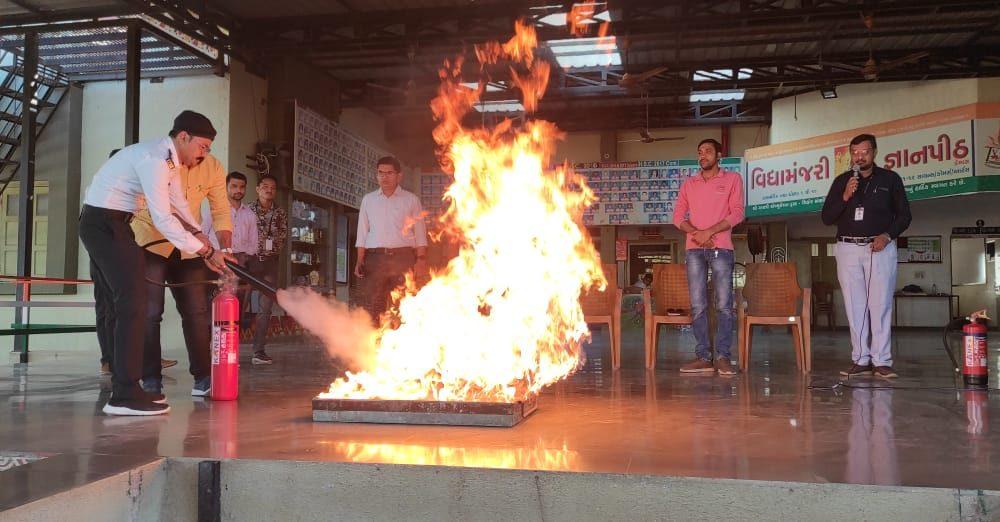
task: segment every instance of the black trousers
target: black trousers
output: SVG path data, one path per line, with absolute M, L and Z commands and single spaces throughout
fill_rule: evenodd
M 96 269 L 91 275 L 107 303 L 105 321 L 111 326 L 110 349 L 112 355 L 112 394 L 116 399 L 135 399 L 141 391 L 138 383 L 142 369 L 142 346 L 144 334 L 147 299 L 147 287 L 144 281 L 144 259 L 143 252 L 136 243 L 130 226 L 131 214 L 84 205 L 79 222 L 79 233 L 81 241 L 88 252 Z
M 254 352 L 265 351 L 266 336 L 273 308 L 273 299 L 260 292 L 260 311 L 255 318 L 255 330 L 253 344 Z M 257 256 L 249 256 L 246 267 L 251 274 L 273 285 L 277 283 L 278 267 L 278 255 L 271 255 L 261 259 Z
M 170 288 L 177 310 L 181 317 L 183 334 L 190 364 L 189 371 L 196 380 L 210 376 L 211 324 L 211 310 L 210 297 L 213 286 L 204 284 L 196 284 L 188 286 Z M 217 275 L 209 269 L 202 258 L 182 259 L 179 251 L 175 249 L 169 258 L 145 251 L 145 278 L 158 283 L 180 284 L 217 279 Z M 147 283 L 148 302 L 145 319 L 146 323 L 142 379 L 161 378 L 161 365 L 162 347 L 160 338 L 162 317 L 165 305 L 165 289 L 157 284 Z
M 100 361 L 102 364 L 106 363 L 110 365 L 113 359 L 113 336 L 114 326 L 112 321 L 110 311 L 112 305 L 110 298 L 102 286 L 95 284 L 94 289 L 96 324 L 96 332 L 101 352 L 101 357 Z M 90 274 L 96 274 L 99 270 L 95 262 L 91 258 L 90 265 Z
M 365 307 L 377 325 L 379 317 L 386 311 L 391 292 L 396 288 L 404 283 L 405 274 L 411 270 L 416 262 L 416 254 L 414 249 L 405 249 L 387 253 L 372 251 L 366 252 L 364 260 L 364 278 L 362 279 Z

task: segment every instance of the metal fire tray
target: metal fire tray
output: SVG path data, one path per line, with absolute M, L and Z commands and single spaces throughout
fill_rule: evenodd
M 313 420 L 319 422 L 446 425 L 467 426 L 512 427 L 531 415 L 537 408 L 537 396 L 532 396 L 523 401 L 510 403 L 468 402 L 457 402 L 406 400 L 333 399 L 316 397 L 312 400 Z

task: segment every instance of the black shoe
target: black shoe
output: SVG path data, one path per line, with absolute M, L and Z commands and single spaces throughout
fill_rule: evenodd
M 874 368 L 874 374 L 875 376 L 889 379 L 898 377 L 898 374 L 893 370 L 891 366 L 878 366 Z
M 849 370 L 841 371 L 840 374 L 842 376 L 848 377 L 864 375 L 872 375 L 874 368 L 870 362 L 868 365 L 863 365 L 853 364 Z
M 254 353 L 251 361 L 253 365 L 268 365 L 273 364 L 273 359 L 263 351 L 259 351 Z
M 170 407 L 165 404 L 159 404 L 143 399 L 120 399 L 112 398 L 103 408 L 103 412 L 108 415 L 131 416 L 151 416 L 169 413 Z

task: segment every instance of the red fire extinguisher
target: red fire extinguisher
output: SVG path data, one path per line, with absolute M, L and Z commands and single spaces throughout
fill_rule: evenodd
M 962 374 L 965 385 L 971 387 L 986 387 L 988 383 L 987 326 L 979 322 L 979 319 L 987 319 L 985 310 L 972 314 L 968 319 L 968 323 L 963 326 L 963 359 Z
M 211 355 L 212 359 L 211 374 L 211 388 L 210 395 L 213 400 L 235 400 L 238 395 L 239 363 L 239 302 L 231 284 L 224 284 L 212 302 L 212 342 Z

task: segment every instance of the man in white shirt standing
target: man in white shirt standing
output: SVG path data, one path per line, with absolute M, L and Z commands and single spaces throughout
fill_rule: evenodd
M 258 239 L 257 216 L 247 205 L 241 204 L 246 192 L 247 178 L 244 174 L 234 171 L 226 176 L 226 189 L 230 210 L 232 229 L 231 248 L 222 251 L 233 254 L 241 266 L 247 266 L 249 258 L 256 255 L 258 251 Z M 210 205 L 202 205 L 202 230 L 210 240 L 215 248 L 220 248 L 216 236 Z M 238 299 L 242 309 L 246 304 L 249 293 L 241 288 L 238 292 Z
M 244 174 L 234 171 L 226 176 L 226 188 L 227 196 L 230 206 L 230 215 L 233 228 L 231 242 L 232 246 L 227 253 L 232 253 L 241 265 L 246 265 L 248 257 L 257 254 L 258 233 L 255 213 L 242 203 L 246 193 L 247 178 Z M 210 207 L 202 204 L 202 230 L 210 240 L 215 248 L 219 248 Z
M 376 324 L 386 309 L 391 291 L 402 283 L 404 275 L 412 269 L 419 275 L 427 273 L 426 256 L 427 239 L 425 222 L 418 196 L 399 187 L 402 176 L 401 165 L 396 158 L 389 156 L 377 160 L 377 179 L 380 189 L 364 196 L 360 207 L 357 235 L 357 260 L 354 274 L 361 279 L 366 307 Z
M 202 126 L 200 120 L 180 129 L 171 137 L 135 144 L 124 148 L 105 162 L 95 175 L 85 194 L 78 235 L 97 269 L 91 276 L 109 299 L 110 323 L 113 327 L 112 396 L 102 410 L 109 415 L 158 415 L 170 412 L 163 395 L 146 393 L 140 386 L 147 300 L 144 253 L 136 243 L 130 222 L 138 208 L 138 197 L 143 196 L 155 225 L 171 243 L 183 252 L 200 254 L 212 270 L 220 272 L 225 269 L 225 254 L 212 248 L 205 236 L 188 231 L 171 210 L 172 202 L 181 220 L 195 222 L 185 201 L 172 201 L 170 184 L 177 176 L 178 163 L 188 166 L 197 165 L 208 151 L 213 140 L 191 133 Z

